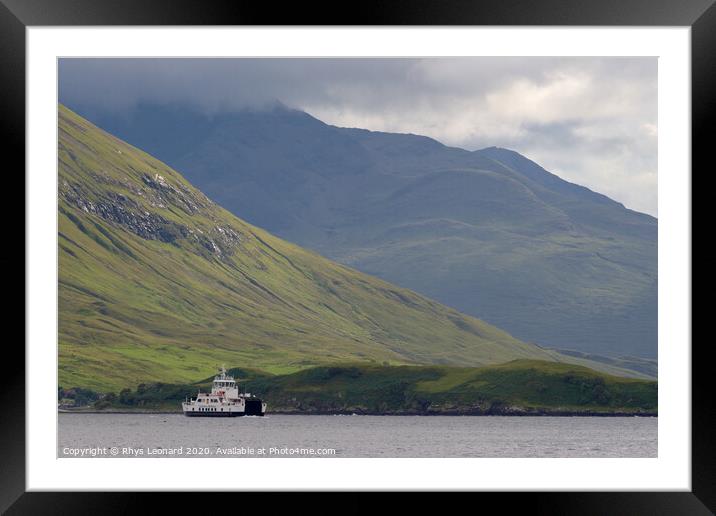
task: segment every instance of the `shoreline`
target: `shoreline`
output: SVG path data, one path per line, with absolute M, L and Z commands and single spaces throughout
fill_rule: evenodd
M 461 412 L 457 411 L 435 412 L 402 412 L 398 413 L 346 412 L 338 411 L 318 412 L 272 411 L 265 415 L 323 416 L 329 415 L 336 416 L 445 416 L 457 417 L 462 416 L 485 417 L 491 416 L 502 417 L 647 417 L 658 418 L 658 412 L 643 412 L 639 413 L 619 412 L 571 411 L 526 411 L 504 412 Z M 155 415 L 183 415 L 182 411 L 156 410 L 91 410 L 77 409 L 71 410 L 64 409 L 58 410 L 58 414 L 104 414 L 123 415 L 132 414 Z

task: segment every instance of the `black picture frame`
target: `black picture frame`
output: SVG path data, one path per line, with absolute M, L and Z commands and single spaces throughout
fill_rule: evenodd
M 706 163 L 716 102 L 716 0 L 671 1 L 667 0 L 488 0 L 424 0 L 362 1 L 354 4 L 288 3 L 279 6 L 269 2 L 212 0 L 0 0 L 0 109 L 4 158 L 14 157 L 14 167 L 3 168 L 6 191 L 24 192 L 25 142 L 25 29 L 32 26 L 123 25 L 455 25 L 614 26 L 690 26 L 692 42 L 692 168 Z M 481 494 L 498 502 L 502 510 L 528 506 L 532 512 L 555 514 L 708 514 L 716 511 L 716 457 L 713 433 L 714 404 L 707 342 L 694 342 L 692 349 L 692 492 Z M 83 513 L 104 514 L 141 512 L 152 505 L 148 494 L 108 493 L 25 493 L 25 401 L 22 395 L 25 383 L 25 360 L 16 340 L 6 339 L 3 354 L 3 384 L 0 394 L 3 415 L 0 431 L 0 509 L 10 514 Z M 0 259 L 8 278 L 14 278 L 20 293 L 21 275 L 16 272 L 20 266 L 25 270 L 25 229 L 16 214 L 6 232 L 9 244 Z M 19 312 L 25 308 L 15 295 L 12 308 L 5 312 L 7 329 L 25 319 Z M 158 495 L 167 513 L 170 505 L 192 503 L 189 497 L 166 493 Z M 373 506 L 374 501 L 362 500 L 348 504 L 353 511 Z M 235 499 L 213 501 L 219 508 Z M 261 495 L 249 503 L 264 503 Z M 12 195 L 21 204 L 25 196 Z M 413 499 L 422 504 L 422 496 L 413 495 Z M 341 507 L 328 500 L 326 507 Z

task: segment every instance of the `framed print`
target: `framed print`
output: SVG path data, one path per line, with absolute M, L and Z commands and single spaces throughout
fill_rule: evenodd
M 275 12 L 255 4 L 177 2 L 168 13 L 160 3 L 2 2 L 3 122 L 7 152 L 18 157 L 26 175 L 11 174 L 25 192 L 25 246 L 11 245 L 3 260 L 25 257 L 25 355 L 5 359 L 7 421 L 3 421 L 4 507 L 12 511 L 132 512 L 145 502 L 114 491 L 531 491 L 523 500 L 548 512 L 708 513 L 716 508 L 706 348 L 692 341 L 691 262 L 692 164 L 703 160 L 711 115 L 715 9 L 710 1 L 667 4 L 563 2 L 517 3 L 396 3 L 346 15 L 308 8 Z M 8 241 L 22 240 L 15 216 L 8 223 Z

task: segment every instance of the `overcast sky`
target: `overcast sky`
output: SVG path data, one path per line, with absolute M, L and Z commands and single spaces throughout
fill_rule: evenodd
M 607 195 L 633 209 L 657 216 L 657 58 L 586 58 L 482 57 L 478 58 L 380 59 L 66 59 L 60 61 L 60 101 L 92 110 L 126 111 L 141 101 L 164 102 L 188 102 L 208 112 L 258 107 L 279 101 L 291 107 L 302 109 L 329 124 L 394 132 L 408 132 L 430 136 L 446 144 L 472 150 L 492 146 L 515 149 L 557 175 Z

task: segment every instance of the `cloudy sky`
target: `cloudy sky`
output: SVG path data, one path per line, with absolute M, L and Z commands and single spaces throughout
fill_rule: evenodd
M 635 210 L 657 215 L 657 58 L 589 58 L 481 57 L 477 58 L 380 59 L 65 59 L 60 62 L 60 101 L 91 110 L 111 110 L 122 114 L 140 102 L 186 102 L 208 112 L 260 107 L 277 101 L 306 111 L 325 122 L 340 126 L 428 135 L 446 144 L 473 150 L 494 145 L 514 149 L 562 177 L 605 194 Z

